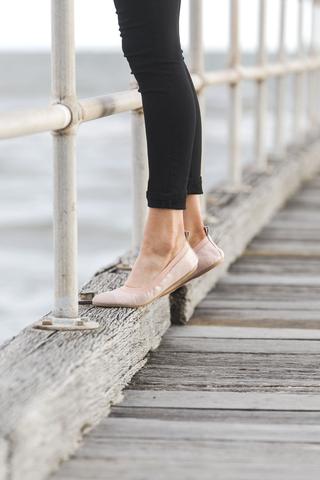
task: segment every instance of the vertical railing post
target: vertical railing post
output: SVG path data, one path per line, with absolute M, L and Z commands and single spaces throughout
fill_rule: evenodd
M 286 78 L 284 74 L 278 77 L 277 84 L 276 114 L 275 125 L 275 152 L 278 157 L 284 156 L 285 151 L 285 117 L 284 119 L 285 111 L 285 94 Z M 286 57 L 285 42 L 285 33 L 286 11 L 286 0 L 281 0 L 280 24 L 280 28 L 278 56 L 278 62 L 281 63 L 285 62 Z
M 315 96 L 313 104 L 314 112 L 314 119 L 316 123 L 316 128 L 319 132 L 320 108 L 320 87 L 319 89 L 320 81 L 320 70 L 319 68 L 314 71 L 314 94 Z M 314 8 L 313 12 L 314 18 L 313 17 L 314 25 L 313 39 L 314 43 L 314 52 L 317 57 L 319 56 L 319 40 L 318 33 L 320 26 L 320 0 L 314 0 Z
M 190 0 L 190 16 L 189 29 L 190 33 L 189 60 L 189 64 L 190 72 L 197 74 L 202 78 L 205 70 L 204 59 L 203 34 L 203 0 Z M 205 129 L 205 89 L 202 87 L 200 91 L 197 92 L 201 114 L 202 126 L 202 177 L 205 177 L 203 172 L 204 168 L 203 162 L 204 156 L 204 149 L 205 143 L 204 139 L 205 135 L 204 133 Z M 205 214 L 206 210 L 206 198 L 205 193 L 200 196 L 202 213 Z
M 77 258 L 77 199 L 76 176 L 76 138 L 80 117 L 80 111 L 76 95 L 74 29 L 74 0 L 52 0 L 52 81 L 51 104 L 64 104 L 70 109 L 72 117 L 70 125 L 65 130 L 53 132 L 53 220 L 54 246 L 54 307 L 53 316 L 44 320 L 43 325 L 49 328 L 66 329 L 86 328 L 85 319 L 78 318 L 78 281 Z M 99 326 L 96 322 L 88 322 L 88 328 L 95 328 Z
M 227 188 L 236 191 L 240 191 L 242 188 L 242 177 L 240 133 L 242 108 L 242 94 L 241 81 L 239 80 L 230 85 L 229 127 L 229 184 Z M 229 67 L 234 69 L 237 71 L 240 65 L 239 26 L 239 0 L 230 0 L 230 48 Z
M 296 74 L 295 97 L 295 103 L 294 126 L 294 140 L 296 144 L 304 140 L 303 121 L 303 72 L 299 72 Z M 297 58 L 302 59 L 304 55 L 303 48 L 303 38 L 302 34 L 303 28 L 303 4 L 304 0 L 299 0 L 299 7 L 298 30 L 298 45 Z
M 146 194 L 148 178 L 148 160 L 145 124 L 143 108 L 131 111 L 131 127 L 132 149 L 132 235 L 132 249 L 137 254 L 141 245 L 148 212 Z M 131 74 L 130 90 L 138 87 L 135 77 Z
M 316 69 L 314 77 L 315 77 L 315 95 L 314 106 L 315 118 L 317 126 L 317 130 L 319 131 L 319 124 L 320 116 L 319 118 L 320 106 L 320 91 L 319 87 L 320 83 L 320 69 Z M 316 32 L 318 32 L 320 27 L 320 0 L 314 0 L 314 34 L 316 38 L 314 39 L 315 51 L 315 55 L 319 56 L 319 40 L 318 33 L 316 37 Z
M 308 126 L 311 134 L 314 134 L 317 130 L 318 125 L 317 118 L 317 86 L 316 82 L 317 72 L 318 71 L 312 70 L 308 73 L 308 111 Z M 316 32 L 316 1 L 314 0 L 312 2 L 311 36 L 309 55 L 312 59 L 316 54 L 315 36 Z
M 266 79 L 260 79 L 257 83 L 258 92 L 257 99 L 257 110 L 256 133 L 256 150 L 258 171 L 265 172 L 267 169 L 267 159 L 265 143 L 266 117 L 266 97 L 267 93 L 266 89 L 267 85 Z M 259 38 L 258 57 L 257 62 L 260 67 L 265 67 L 266 65 L 265 29 L 266 17 L 266 0 L 260 0 L 259 23 Z

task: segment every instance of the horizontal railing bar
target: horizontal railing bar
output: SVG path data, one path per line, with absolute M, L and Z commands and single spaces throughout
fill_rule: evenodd
M 137 89 L 130 90 L 87 99 L 78 101 L 82 109 L 82 122 L 85 122 L 108 116 L 126 111 L 135 110 L 142 107 L 142 101 L 141 96 Z M 192 79 L 197 91 L 201 89 L 204 85 L 203 79 L 197 74 L 192 74 Z
M 141 96 L 137 89 L 130 90 L 102 96 L 85 99 L 79 101 L 82 111 L 82 122 L 85 122 L 127 111 L 138 109 L 142 107 L 142 101 Z
M 202 76 L 192 73 L 192 78 L 197 92 L 205 86 L 236 83 L 242 80 L 262 80 L 267 78 L 280 76 L 291 73 L 320 69 L 320 56 L 295 59 L 290 61 L 280 62 L 263 66 L 245 67 L 241 66 L 224 70 L 204 72 Z M 57 104 L 50 106 L 11 112 L 0 113 L 0 139 L 10 138 L 53 130 L 59 130 L 67 127 L 71 120 L 71 111 L 64 105 Z M 142 107 L 141 96 L 137 89 L 125 91 L 87 99 L 79 101 L 82 112 L 81 122 L 85 122 L 127 111 L 134 110 Z
M 235 69 L 228 69 L 221 71 L 212 71 L 204 73 L 204 86 L 210 86 L 220 84 L 236 83 L 242 80 L 262 80 L 267 78 L 281 76 L 290 73 L 295 73 L 310 70 L 315 70 L 320 68 L 320 57 L 314 57 L 316 58 L 307 57 L 303 59 L 300 59 L 278 63 L 270 64 L 263 66 L 246 67 L 240 66 Z
M 5 139 L 53 130 L 58 130 L 67 127 L 71 121 L 71 113 L 68 107 L 59 104 L 18 111 L 0 113 L 0 139 Z

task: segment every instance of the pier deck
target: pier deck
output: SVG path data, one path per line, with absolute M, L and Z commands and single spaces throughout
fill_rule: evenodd
M 135 375 L 124 393 L 124 401 L 111 409 L 111 414 L 87 435 L 83 444 L 52 478 L 56 480 L 96 479 L 129 480 L 192 480 L 196 479 L 209 480 L 320 479 L 320 175 L 300 190 L 251 243 L 244 255 L 233 264 L 228 273 L 197 307 L 188 325 L 171 327 L 157 350 L 150 353 L 147 364 Z

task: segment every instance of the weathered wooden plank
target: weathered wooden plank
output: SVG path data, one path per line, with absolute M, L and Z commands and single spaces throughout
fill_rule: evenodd
M 257 300 L 266 301 L 280 301 L 286 299 L 286 301 L 290 300 L 292 302 L 308 300 L 313 301 L 319 301 L 320 287 L 304 286 L 269 285 L 252 285 L 230 284 L 221 284 L 219 283 L 215 289 L 209 292 L 206 298 L 221 299 L 237 299 L 257 301 Z M 200 303 L 198 307 L 202 304 Z
M 275 285 L 298 286 L 320 286 L 320 277 L 314 276 L 301 276 L 301 275 L 297 277 L 286 275 L 281 276 L 277 275 L 243 275 L 227 274 L 219 280 L 220 285 L 230 284 L 235 285 L 241 284 L 242 285 Z
M 314 311 L 319 312 L 320 317 L 320 301 L 309 300 L 292 302 L 283 300 L 283 301 L 260 301 L 253 300 L 249 301 L 241 300 L 235 300 L 231 299 L 229 300 L 214 298 L 207 296 L 197 308 L 202 309 L 227 310 L 264 310 L 262 311 L 275 310 L 279 311 L 283 310 L 287 312 L 298 310 L 303 312 L 308 311 Z
M 93 464 L 91 459 L 72 459 L 69 466 L 63 467 L 62 471 L 57 474 L 52 478 L 59 480 L 76 480 L 80 479 L 101 480 L 164 480 L 173 479 L 194 480 L 200 478 L 204 480 L 271 480 L 299 480 L 306 478 L 313 480 L 319 480 L 319 465 L 299 464 L 295 462 L 272 465 L 265 460 L 257 465 L 244 464 L 244 461 L 232 463 L 225 460 L 226 463 L 217 463 L 216 459 L 208 459 L 204 462 L 195 459 L 191 461 L 187 459 L 181 460 L 141 459 L 132 458 L 108 459 L 94 459 Z
M 290 329 L 276 329 L 254 328 L 221 327 L 202 327 L 192 326 L 188 323 L 186 328 L 179 326 L 171 326 L 162 339 L 173 338 L 184 338 L 188 337 L 197 338 L 221 338 L 228 339 L 232 338 L 239 339 L 243 338 L 246 339 L 250 338 L 257 339 L 294 339 L 298 340 L 307 339 L 316 339 L 320 340 L 320 330 Z
M 230 267 L 229 272 L 232 274 L 241 274 L 256 273 L 272 275 L 282 275 L 286 274 L 303 275 L 308 271 L 308 276 L 313 275 L 320 275 L 320 257 L 306 257 L 302 255 L 298 257 L 290 255 L 280 257 L 272 255 L 262 255 L 264 256 L 257 255 L 253 252 L 246 251 L 242 257 Z
M 295 194 L 294 199 L 297 201 L 305 201 L 309 200 L 312 202 L 317 200 L 320 204 L 319 186 L 312 186 L 311 181 L 310 183 Z M 288 204 L 291 201 L 289 200 Z
M 259 252 L 265 251 L 270 252 L 281 253 L 295 255 L 301 254 L 306 255 L 320 255 L 320 247 L 318 241 L 308 242 L 309 241 L 301 242 L 288 241 L 270 240 L 257 239 L 252 242 L 248 248 L 248 251 Z
M 314 222 L 318 224 L 318 222 L 320 219 L 320 215 L 319 211 L 309 211 L 305 209 L 302 211 L 289 211 L 284 208 L 272 219 L 270 223 L 284 221 L 292 221 L 299 222 L 301 226 L 309 222 Z
M 243 424 L 233 423 L 182 421 L 168 421 L 156 419 L 110 418 L 102 420 L 98 426 L 87 437 L 91 439 L 106 438 L 176 440 L 224 441 L 261 442 L 294 443 L 309 443 L 320 444 L 320 425 L 287 425 L 249 424 L 244 428 Z
M 257 392 L 291 394 L 320 394 L 320 380 L 319 361 L 317 356 L 293 355 L 266 354 L 198 353 L 184 353 L 158 352 L 150 356 L 147 366 L 135 375 L 130 384 L 130 389 L 141 390 L 192 391 L 207 392 L 250 393 Z
M 270 320 L 272 319 L 290 322 L 295 320 L 308 322 L 309 321 L 320 321 L 320 314 L 318 311 L 298 310 L 278 310 L 240 309 L 225 309 L 221 308 L 216 310 L 214 307 L 214 302 L 209 306 L 200 304 L 194 312 L 195 317 L 217 318 L 226 319 L 239 319 Z M 289 323 L 286 328 L 290 327 Z
M 109 418 L 145 418 L 165 420 L 185 421 L 210 422 L 210 421 L 247 424 L 248 423 L 270 424 L 320 425 L 320 411 L 308 411 L 246 410 L 235 410 L 205 409 L 163 408 L 141 407 L 121 407 L 120 403 L 118 406 L 113 406 L 110 412 Z
M 310 340 L 287 340 L 283 339 L 279 340 L 273 339 L 240 339 L 230 338 L 226 339 L 206 338 L 167 338 L 163 338 L 159 351 L 163 352 L 188 352 L 192 353 L 196 352 L 207 353 L 242 353 L 251 354 L 249 353 L 278 354 L 317 355 L 320 363 L 320 341 Z
M 260 234 L 256 236 L 252 243 L 267 242 L 282 241 L 287 243 L 290 245 L 298 245 L 304 247 L 308 250 L 308 245 L 316 243 L 320 241 L 320 229 L 316 230 L 304 229 L 300 229 L 293 232 L 283 229 L 282 230 L 278 229 L 264 228 Z
M 124 390 L 124 400 L 119 404 L 124 407 L 180 408 L 199 409 L 248 410 L 280 410 L 287 411 L 291 410 L 308 411 L 320 411 L 320 395 L 271 394 L 267 393 L 254 393 L 212 392 L 190 391 L 163 391 L 141 390 Z
M 315 219 L 311 218 L 307 220 L 295 219 L 291 214 L 291 217 L 279 218 L 276 216 L 271 220 L 267 227 L 267 228 L 272 229 L 284 229 L 289 233 L 287 234 L 294 233 L 298 228 L 303 229 L 309 229 L 313 231 L 319 231 L 319 218 Z
M 194 441 L 142 440 L 136 439 L 132 440 L 118 439 L 88 438 L 86 444 L 75 453 L 74 457 L 78 459 L 83 457 L 92 459 L 101 458 L 112 459 L 110 458 L 162 459 L 163 462 L 169 460 L 180 461 L 200 461 L 207 462 L 211 460 L 220 463 L 231 462 L 255 464 L 269 462 L 270 464 L 285 463 L 307 464 L 320 465 L 320 444 L 295 444 L 260 442 L 245 442 L 225 441 L 221 442 L 215 441 Z
M 193 326 L 217 326 L 226 327 L 261 328 L 286 329 L 289 327 L 292 329 L 296 328 L 297 329 L 320 329 L 320 321 L 316 320 L 308 320 L 308 322 L 301 320 L 282 320 L 281 318 L 269 319 L 251 319 L 243 318 L 245 319 L 237 318 L 211 318 L 207 316 L 200 316 L 196 315 L 189 320 L 188 325 Z
M 314 197 L 315 198 L 309 197 L 311 198 L 303 199 L 295 199 L 290 202 L 288 202 L 286 210 L 288 211 L 292 211 L 297 212 L 305 210 L 318 212 L 320 205 L 320 203 L 318 199 Z

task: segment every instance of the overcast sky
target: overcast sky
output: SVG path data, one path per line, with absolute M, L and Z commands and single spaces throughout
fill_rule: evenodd
M 3 0 L 0 5 L 0 50 L 50 50 L 50 0 Z M 77 50 L 116 50 L 121 51 L 121 47 L 117 21 L 113 0 L 75 0 L 75 26 L 76 46 Z M 206 50 L 225 50 L 228 45 L 229 30 L 228 20 L 229 0 L 203 0 L 204 6 L 204 41 Z M 258 10 L 259 0 L 240 0 L 240 35 L 242 48 L 246 51 L 252 51 L 256 49 L 258 30 Z M 269 50 L 275 50 L 277 46 L 279 26 L 279 0 L 267 0 L 267 42 Z M 298 0 L 287 0 L 288 12 L 286 25 L 287 35 L 287 48 L 293 51 L 296 46 L 297 28 Z M 181 37 L 182 47 L 186 49 L 188 45 L 188 10 L 189 0 L 182 0 L 181 19 Z M 310 24 L 311 0 L 305 0 L 306 5 L 304 19 L 304 37 L 307 44 L 310 38 Z

